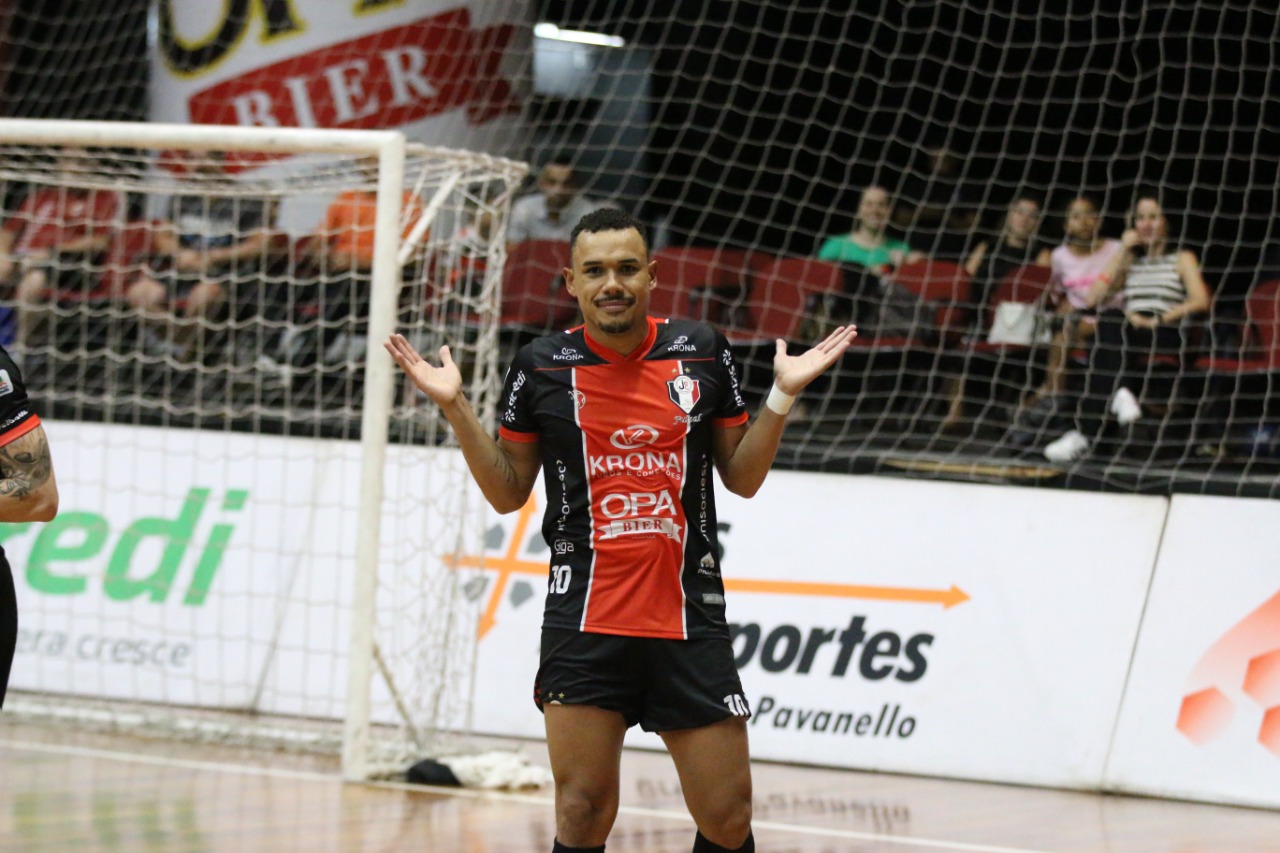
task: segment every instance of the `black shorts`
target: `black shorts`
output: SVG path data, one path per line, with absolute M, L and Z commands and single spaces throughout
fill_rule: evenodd
M 594 634 L 565 629 L 543 628 L 539 670 L 534 685 L 534 700 L 539 709 L 554 703 L 593 706 L 621 713 L 629 727 L 638 723 L 645 731 L 656 732 L 702 727 L 735 716 L 747 719 L 750 713 L 734 661 L 733 649 L 728 638 L 678 640 Z

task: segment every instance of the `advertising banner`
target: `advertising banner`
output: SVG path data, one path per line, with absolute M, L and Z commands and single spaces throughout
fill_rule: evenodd
M 522 115 L 531 85 L 532 4 L 526 0 L 419 0 L 409 3 L 380 0 L 159 0 L 151 70 L 151 121 L 244 126 L 349 129 L 401 129 L 411 142 L 520 158 L 528 139 Z M 332 194 L 288 199 L 279 209 L 275 225 L 291 234 L 310 234 L 319 224 Z M 284 165 L 256 154 L 228 156 L 229 172 L 251 169 L 257 178 L 288 177 Z M 148 215 L 165 215 L 159 206 Z
M 758 496 L 748 501 L 718 490 L 720 536 L 733 644 L 751 711 L 752 753 L 762 759 L 1066 787 L 1112 788 L 1275 806 L 1277 611 L 1280 593 L 1265 532 L 1280 522 L 1274 502 L 1200 498 L 1159 498 L 774 471 Z M 359 484 L 359 448 L 356 443 L 51 421 L 46 424 L 58 462 L 62 509 L 54 523 L 0 526 L 17 581 L 22 618 L 12 686 L 23 689 L 336 718 L 343 717 Z M 477 732 L 540 738 L 544 732 L 531 695 L 550 554 L 541 537 L 542 487 L 517 514 L 482 514 L 471 551 L 440 547 L 440 493 L 466 472 L 454 449 L 390 447 L 378 619 L 389 649 L 419 638 L 431 588 L 462 584 L 478 641 L 470 714 Z M 375 679 L 375 708 L 387 720 L 385 688 Z M 632 731 L 628 744 L 659 747 L 658 738 Z
M 314 671 L 328 673 L 339 651 L 345 654 L 354 543 L 353 515 L 358 488 L 357 446 L 342 443 L 257 437 L 243 434 L 46 422 L 59 476 L 60 512 L 51 523 L 0 525 L 3 546 L 14 569 L 20 608 L 20 632 L 12 682 L 15 688 L 210 707 L 269 707 L 281 697 L 273 674 L 282 670 L 295 685 L 284 704 L 303 711 L 300 687 Z M 341 682 L 326 677 L 305 707 L 308 712 L 341 715 Z
M 360 446 L 353 442 L 46 421 L 59 477 L 60 512 L 51 523 L 0 525 L 0 539 L 14 571 L 20 610 L 20 630 L 11 685 L 16 689 L 337 719 L 344 717 L 360 486 Z M 430 503 L 445 499 L 451 511 L 466 467 L 456 450 L 393 445 L 388 451 L 378 607 L 379 637 L 387 653 L 424 640 L 423 617 L 440 609 L 449 571 L 435 555 L 453 518 Z M 385 722 L 396 718 L 384 682 L 373 679 L 375 714 Z
M 516 130 L 528 85 L 532 8 L 528 0 L 418 0 L 412 3 L 367 0 L 230 0 L 213 4 L 202 0 L 160 0 L 152 69 L 151 120 L 161 122 L 353 129 L 403 128 L 412 141 L 505 154 L 521 140 Z
M 1091 787 L 1099 783 L 1167 505 L 1163 499 L 774 471 L 760 494 L 748 501 L 718 490 L 724 577 L 738 663 L 754 716 L 750 724 L 753 756 L 775 760 L 1049 785 Z M 517 516 L 497 520 L 507 534 L 489 552 L 493 581 L 481 638 L 475 720 L 480 731 L 542 736 L 541 719 L 532 705 L 531 688 L 537 665 L 537 639 L 547 579 L 547 550 L 537 533 L 541 507 L 528 507 Z M 628 744 L 657 746 L 658 739 L 632 731 Z
M 1276 501 L 1178 495 L 1174 496 L 1106 777 L 1109 787 L 1160 795 L 1280 808 L 1280 551 L 1277 547 L 1280 506 Z

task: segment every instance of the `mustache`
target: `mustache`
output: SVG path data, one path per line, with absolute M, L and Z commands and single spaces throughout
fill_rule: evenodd
M 614 296 L 602 296 L 593 301 L 596 306 L 612 305 L 616 304 L 631 305 L 636 301 L 634 297 L 626 294 L 621 294 Z

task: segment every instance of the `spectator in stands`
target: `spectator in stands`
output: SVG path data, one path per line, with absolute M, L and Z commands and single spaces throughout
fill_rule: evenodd
M 963 160 L 945 146 L 932 146 L 920 150 L 920 166 L 909 173 L 899 192 L 899 202 L 893 211 L 893 223 L 904 232 L 911 243 L 932 258 L 959 262 L 964 257 L 967 240 L 976 220 L 975 193 L 965 184 Z
M 1052 275 L 1048 299 L 1054 306 L 1055 330 L 1049 345 L 1044 381 L 1027 402 L 1028 408 L 1052 408 L 1065 389 L 1067 363 L 1071 351 L 1092 339 L 1097 320 L 1097 311 L 1121 307 L 1121 298 L 1118 293 L 1109 295 L 1100 307 L 1097 300 L 1103 292 L 1096 287 L 1123 251 L 1120 241 L 1099 236 L 1100 215 L 1097 204 L 1090 196 L 1080 195 L 1071 201 L 1066 211 L 1064 243 L 1053 250 L 1050 256 Z
M 865 324 L 874 322 L 872 315 L 878 305 L 881 280 L 894 269 L 905 263 L 921 259 L 924 255 L 913 250 L 906 242 L 888 236 L 887 231 L 892 210 L 892 202 L 888 191 L 883 186 L 869 186 L 861 193 L 856 218 L 850 233 L 828 237 L 819 248 L 818 259 L 841 265 L 845 270 L 843 295 L 820 306 L 809 306 L 810 317 L 824 327 L 828 322 L 834 326 L 846 321 Z M 813 317 L 814 310 L 825 310 L 829 316 L 825 322 Z
M 493 212 L 488 198 L 482 202 L 467 206 L 462 215 L 463 221 L 453 234 L 452 242 L 455 252 L 454 265 L 446 269 L 436 268 L 435 298 L 441 300 L 441 316 L 455 319 L 459 316 L 474 316 L 480 311 L 476 301 L 480 298 L 488 265 L 493 226 Z
M 606 204 L 599 200 L 580 194 L 580 183 L 571 159 L 564 155 L 556 155 L 541 169 L 537 181 L 537 193 L 518 199 L 512 206 L 508 222 L 507 243 L 517 243 L 532 240 L 549 240 L 567 242 L 574 226 L 586 214 Z
M 364 185 L 340 193 L 329 206 L 312 249 L 313 258 L 323 281 L 321 297 L 323 325 L 315 357 L 323 358 L 329 348 L 343 332 L 354 333 L 367 321 L 371 288 L 371 277 L 374 259 L 378 161 L 376 157 L 368 157 L 359 162 L 357 177 Z M 420 200 L 412 190 L 402 191 L 400 218 L 406 237 L 425 213 Z M 428 237 L 424 233 L 420 246 L 425 244 Z
M 234 181 L 226 174 L 223 152 L 175 152 L 174 168 L 190 176 L 200 190 L 174 196 L 169 201 L 168 226 L 158 229 L 153 238 L 153 265 L 125 288 L 126 302 L 140 313 L 148 327 L 143 346 L 157 353 L 168 353 L 185 360 L 195 357 L 211 321 L 221 316 L 235 287 L 261 277 L 274 224 L 275 205 L 265 200 L 236 194 Z M 175 335 L 164 334 L 168 327 L 176 327 Z
M 1040 218 L 1040 205 L 1036 199 L 1021 194 L 1008 207 L 999 233 L 978 238 L 964 264 L 971 281 L 970 301 L 974 334 L 981 336 L 990 324 L 991 296 L 996 286 L 1012 272 L 1030 264 L 1049 266 L 1051 252 L 1036 237 Z M 960 425 L 963 406 L 964 378 L 963 372 L 952 381 L 949 394 L 949 409 L 941 427 L 945 430 L 953 429 Z
M 1145 359 L 1157 355 L 1173 355 L 1182 363 L 1188 346 L 1188 317 L 1207 311 L 1211 301 L 1195 252 L 1168 244 L 1168 224 L 1160 202 L 1153 193 L 1141 194 L 1130 214 L 1130 227 L 1122 234 L 1122 251 L 1113 259 L 1106 274 L 1093 283 L 1090 304 L 1108 306 L 1099 315 L 1089 374 L 1076 427 L 1045 447 L 1044 454 L 1051 462 L 1072 462 L 1088 452 L 1102 430 L 1108 412 L 1120 426 L 1130 426 L 1143 416 L 1138 397 Z M 1116 295 L 1122 299 L 1120 308 L 1112 308 Z
M 56 183 L 34 185 L 18 209 L 0 228 L 0 287 L 15 287 L 19 313 L 15 347 L 20 351 L 29 344 L 36 322 L 44 313 L 40 308 L 55 290 L 89 290 L 97 284 L 96 267 L 107 249 L 120 206 L 118 194 L 114 190 L 87 188 L 88 177 L 94 173 L 92 155 L 86 148 L 64 148 L 57 161 Z
M 1040 219 L 1040 205 L 1036 199 L 1024 195 L 1015 199 L 1008 207 L 1001 230 L 997 235 L 979 238 L 963 264 L 971 279 L 971 303 L 974 307 L 976 320 L 984 320 L 983 311 L 990 308 L 989 301 L 995 286 L 1010 273 L 1029 264 L 1044 266 L 1050 265 L 1051 251 L 1040 243 L 1036 236 Z M 985 328 L 985 323 L 979 322 L 979 328 Z

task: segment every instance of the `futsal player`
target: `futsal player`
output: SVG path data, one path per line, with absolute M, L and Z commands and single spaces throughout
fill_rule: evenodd
M 30 404 L 20 371 L 8 353 L 0 346 L 0 523 L 43 522 L 54 518 L 58 509 L 58 493 L 47 439 L 38 417 Z M 18 620 L 15 585 L 8 561 L 0 547 L 0 708 L 3 706 L 16 645 Z
M 773 388 L 755 421 L 750 423 L 725 336 L 699 322 L 649 317 L 649 294 L 659 284 L 642 223 L 620 211 L 602 208 L 581 218 L 571 235 L 571 268 L 564 271 L 565 283 L 582 311 L 584 325 L 535 340 L 519 351 L 506 378 L 497 440 L 477 418 L 462 392 L 462 378 L 447 346 L 439 349 L 440 366 L 425 362 L 402 335 L 392 335 L 385 347 L 414 383 L 441 407 L 457 436 L 472 474 L 494 509 L 505 514 L 525 505 L 540 469 L 544 475 L 547 509 L 542 532 L 552 552 L 534 700 L 543 712 L 555 789 L 556 831 L 553 853 L 596 853 L 603 850 L 618 809 L 620 756 L 626 730 L 636 724 L 661 736 L 676 765 L 687 805 L 698 827 L 693 853 L 754 850 L 747 726 L 750 710 L 735 667 L 725 612 L 711 466 L 731 492 L 750 497 L 760 488 L 776 454 L 787 413 L 799 392 L 840 357 L 857 335 L 853 327 L 840 327 L 803 355 L 790 356 L 783 341 L 776 341 Z

